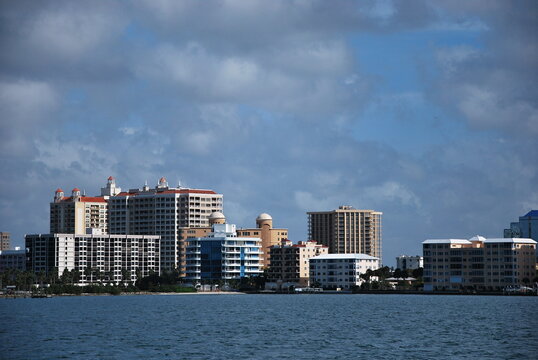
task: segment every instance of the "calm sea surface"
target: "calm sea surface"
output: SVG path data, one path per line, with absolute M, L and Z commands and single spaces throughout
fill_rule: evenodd
M 157 358 L 190 359 L 423 359 L 450 358 L 499 359 L 538 359 L 538 297 L 440 296 L 388 295 L 151 295 L 147 296 L 116 296 L 60 297 L 48 299 L 0 299 L 0 359 L 148 359 Z

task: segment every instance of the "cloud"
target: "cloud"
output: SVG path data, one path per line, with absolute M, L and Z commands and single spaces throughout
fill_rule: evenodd
M 0 79 L 1 145 L 0 210 L 3 229 L 11 230 L 20 241 L 24 232 L 46 232 L 48 227 L 48 203 L 56 186 L 85 188 L 90 195 L 97 192 L 111 174 L 122 188 L 134 188 L 163 176 L 187 186 L 209 188 L 224 193 L 226 215 L 240 226 L 251 226 L 258 212 L 271 212 L 276 226 L 289 227 L 292 240 L 305 240 L 307 227 L 305 211 L 333 209 L 342 204 L 384 211 L 385 258 L 412 250 L 426 237 L 466 236 L 471 233 L 500 236 L 503 227 L 537 199 L 534 183 L 538 182 L 536 131 L 536 26 L 532 19 L 532 2 L 508 11 L 506 2 L 342 1 L 330 4 L 324 1 L 161 1 L 127 2 L 3 2 L 0 14 Z M 367 110 L 374 107 L 378 114 L 395 114 L 388 126 L 382 119 L 373 117 L 371 133 L 358 135 Z M 396 55 L 413 50 L 407 40 L 429 43 L 411 56 L 416 62 L 400 63 Z M 368 64 L 366 54 L 378 48 L 381 59 Z M 387 85 L 387 75 L 396 73 L 397 91 Z M 401 151 L 401 143 L 417 144 L 419 150 Z M 15 178 L 19 189 L 32 189 L 22 197 L 12 189 Z M 355 40 L 366 37 L 373 41 L 365 48 Z M 394 42 L 402 33 L 407 41 Z M 435 116 L 438 126 L 429 126 Z
M 58 106 L 60 101 L 59 96 L 54 88 L 48 83 L 39 81 L 23 80 L 9 81 L 0 82 L 0 116 L 2 120 L 0 123 L 0 149 L 3 154 L 9 154 L 16 157 L 21 156 L 28 156 L 32 150 L 32 139 L 39 134 L 40 128 L 47 125 L 52 126 L 53 122 L 48 120 L 50 115 Z

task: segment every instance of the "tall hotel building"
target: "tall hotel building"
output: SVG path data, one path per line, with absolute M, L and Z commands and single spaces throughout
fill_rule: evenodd
M 487 239 L 480 236 L 476 236 L 468 240 L 464 239 L 430 239 L 423 242 L 424 268 L 424 291 L 441 290 L 455 290 L 466 289 L 489 290 L 500 290 L 507 286 L 529 284 L 535 275 L 536 255 L 536 246 L 537 242 L 531 239 L 519 238 L 503 238 Z
M 111 196 L 108 200 L 109 232 L 113 234 L 148 235 L 159 235 L 161 239 L 161 271 L 168 271 L 180 267 L 180 260 L 183 256 L 184 247 L 180 246 L 181 228 L 189 227 L 196 228 L 209 226 L 209 215 L 214 212 L 223 212 L 223 195 L 210 190 L 179 188 L 169 187 L 166 178 L 162 177 L 155 188 L 150 188 L 146 185 L 141 189 L 134 189 Z
M 308 212 L 309 239 L 329 247 L 329 253 L 342 254 L 366 254 L 378 258 L 381 263 L 382 251 L 382 212 L 378 212 L 373 210 L 359 210 L 349 206 L 340 206 L 338 210 L 318 212 Z

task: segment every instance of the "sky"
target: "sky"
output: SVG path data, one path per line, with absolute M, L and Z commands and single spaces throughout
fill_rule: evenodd
M 195 1 L 149 0 L 145 1 L 0 1 L 0 231 L 12 232 L 12 246 L 22 246 L 24 234 L 49 232 L 49 205 L 58 186 L 68 192 L 76 186 L 95 196 L 111 174 L 124 190 L 154 184 L 164 175 L 171 185 L 210 189 L 224 194 L 224 211 L 228 221 L 242 227 L 253 227 L 258 213 L 272 214 L 275 227 L 288 227 L 291 241 L 307 240 L 307 211 L 332 210 L 343 204 L 383 212 L 383 263 L 394 267 L 397 254 L 420 255 L 422 241 L 429 238 L 501 237 L 508 224 L 538 205 L 538 3 L 534 1 L 389 1 L 224 0 Z

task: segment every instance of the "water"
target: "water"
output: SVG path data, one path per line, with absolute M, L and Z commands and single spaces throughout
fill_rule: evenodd
M 538 297 L 441 296 L 391 295 L 150 295 L 146 296 L 120 296 L 60 297 L 48 299 L 0 299 L 0 359 L 147 359 L 158 358 L 187 359 L 422 359 L 447 358 L 502 359 L 538 359 L 538 317 L 536 313 Z

